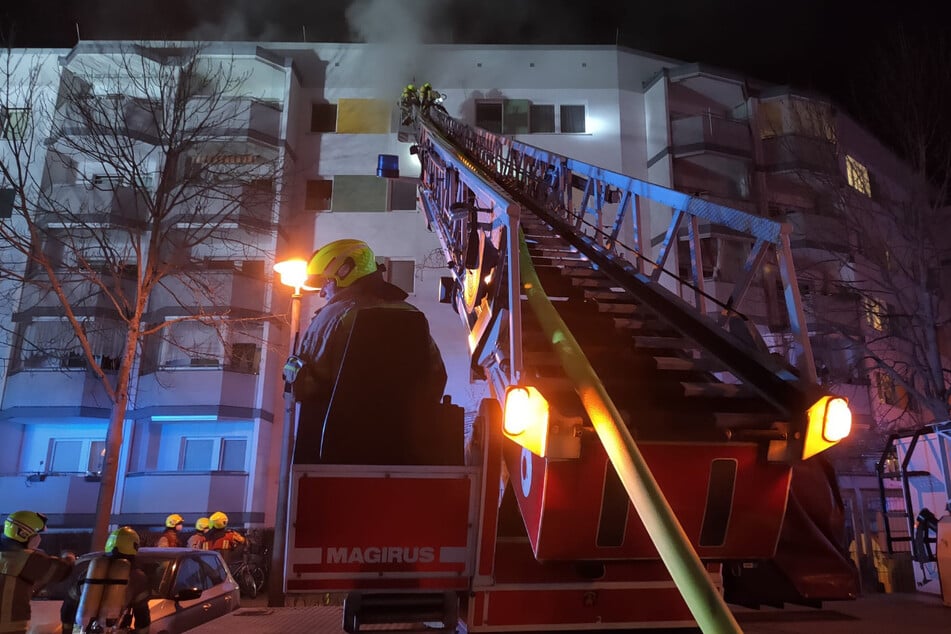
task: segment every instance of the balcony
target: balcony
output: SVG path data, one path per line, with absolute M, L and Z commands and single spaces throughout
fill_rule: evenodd
M 164 515 L 156 510 L 174 509 L 177 513 L 191 515 L 205 515 L 212 509 L 222 509 L 235 510 L 244 509 L 248 486 L 248 474 L 244 472 L 216 471 L 196 472 L 162 471 L 130 473 L 126 476 L 124 490 L 120 507 L 120 516 L 133 523 L 149 523 L 148 520 L 164 520 Z
M 44 228 L 70 228 L 79 224 L 89 225 L 128 227 L 144 226 L 149 210 L 148 203 L 141 197 L 143 191 L 109 181 L 98 180 L 80 184 L 53 184 L 48 193 L 48 200 L 44 206 L 50 209 L 40 209 L 37 219 L 38 224 Z
M 99 480 L 95 477 L 88 477 L 84 474 L 74 473 L 19 473 L 0 475 L 0 507 L 11 510 L 19 508 L 26 508 L 50 515 L 50 527 L 61 528 L 92 527 L 99 491 Z
M 281 141 L 280 127 L 282 111 L 281 105 L 276 102 L 243 98 L 214 100 L 207 98 L 194 98 L 189 103 L 189 108 L 198 120 L 204 120 L 203 135 L 213 135 L 219 137 L 245 137 L 256 142 L 277 148 Z
M 712 152 L 750 159 L 752 155 L 752 146 L 748 122 L 729 119 L 709 114 L 676 118 L 671 121 L 673 153 L 677 156 L 701 152 Z
M 836 147 L 834 142 L 824 139 L 802 135 L 788 134 L 763 139 L 763 169 L 769 172 L 792 172 L 803 171 L 824 174 L 836 173 L 837 169 Z
M 162 116 L 162 105 L 143 99 L 120 94 L 94 94 L 83 97 L 82 102 L 66 100 L 60 105 L 58 112 L 61 116 L 58 131 L 61 135 L 82 136 L 90 134 L 90 127 L 96 127 L 99 134 L 117 132 L 123 133 L 130 138 L 154 145 L 159 143 L 159 126 Z M 96 126 L 90 126 L 94 121 Z

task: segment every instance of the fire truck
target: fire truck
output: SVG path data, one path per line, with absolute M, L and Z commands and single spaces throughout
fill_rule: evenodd
M 292 464 L 284 575 L 284 605 L 309 605 L 344 597 L 344 630 L 355 633 L 368 624 L 413 622 L 450 632 L 536 631 L 698 627 L 707 632 L 740 631 L 725 601 L 752 606 L 854 598 L 857 578 L 844 550 L 842 506 L 831 470 L 821 454 L 849 433 L 848 405 L 817 387 L 790 247 L 790 226 L 658 186 L 467 125 L 436 108 L 415 114 L 401 133 L 421 163 L 417 201 L 448 262 L 440 296 L 466 328 L 473 380 L 486 381 L 489 391 L 473 419 L 448 400 L 423 406 L 407 402 L 425 326 L 409 311 L 397 318 L 371 310 L 358 314 L 325 419 L 298 423 L 322 426 L 323 446 L 317 464 Z M 800 351 L 797 368 L 769 350 L 741 309 L 754 288 L 766 286 L 789 326 L 786 336 Z M 705 287 L 701 236 L 713 226 L 747 242 L 750 252 L 728 289 Z M 390 175 L 389 157 L 380 156 L 380 174 Z

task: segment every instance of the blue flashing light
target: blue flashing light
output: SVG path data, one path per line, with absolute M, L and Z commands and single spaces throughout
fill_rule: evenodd
M 399 158 L 397 155 L 381 154 L 378 157 L 377 176 L 387 178 L 399 178 Z

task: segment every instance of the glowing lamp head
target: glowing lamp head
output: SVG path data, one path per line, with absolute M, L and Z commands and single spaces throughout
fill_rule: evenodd
M 281 283 L 284 285 L 294 288 L 296 293 L 300 293 L 301 289 L 314 290 L 304 285 L 308 278 L 307 269 L 307 260 L 297 258 L 275 263 L 274 270 L 279 274 Z
M 851 430 L 852 415 L 846 398 L 834 396 L 823 396 L 807 411 L 808 421 L 802 458 L 806 459 L 830 448 L 848 436 Z
M 546 451 L 548 435 L 549 415 L 549 404 L 542 394 L 535 388 L 530 386 L 512 386 L 506 391 L 503 421 L 503 430 L 509 438 L 540 456 L 544 456 Z

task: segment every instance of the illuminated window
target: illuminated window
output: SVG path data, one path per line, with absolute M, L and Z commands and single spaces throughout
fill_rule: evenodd
M 885 330 L 887 316 L 887 312 L 884 305 L 874 299 L 867 297 L 863 299 L 863 306 L 866 323 L 873 329 L 880 332 Z
M 896 385 L 893 378 L 887 372 L 882 371 L 877 373 L 877 395 L 880 402 L 887 405 L 898 406 L 908 403 L 907 394 L 903 388 Z
M 865 166 L 852 157 L 847 155 L 846 162 L 847 182 L 853 188 L 871 198 L 871 183 L 868 170 Z

